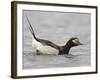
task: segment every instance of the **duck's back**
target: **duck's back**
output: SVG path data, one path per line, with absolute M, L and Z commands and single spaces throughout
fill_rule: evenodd
M 37 40 L 35 39 L 32 40 L 32 45 L 37 52 L 37 54 L 59 54 L 59 46 L 50 41 L 42 39 L 37 38 Z

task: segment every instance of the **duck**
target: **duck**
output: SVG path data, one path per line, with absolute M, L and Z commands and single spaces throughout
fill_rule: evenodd
M 43 54 L 48 55 L 52 54 L 56 55 L 60 55 L 69 54 L 70 49 L 73 47 L 80 45 L 82 45 L 82 43 L 80 43 L 79 39 L 77 37 L 73 37 L 68 40 L 65 45 L 61 46 L 54 43 L 50 41 L 45 39 L 41 39 L 37 37 L 36 36 L 34 32 L 33 28 L 27 16 L 26 17 L 29 24 L 29 29 L 32 35 L 32 47 L 36 50 L 36 54 L 39 55 L 45 55 Z

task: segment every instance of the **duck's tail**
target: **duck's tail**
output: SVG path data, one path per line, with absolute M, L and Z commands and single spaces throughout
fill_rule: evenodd
M 34 31 L 30 22 L 27 16 L 26 17 L 29 24 L 29 29 L 34 38 L 37 39 L 34 33 Z

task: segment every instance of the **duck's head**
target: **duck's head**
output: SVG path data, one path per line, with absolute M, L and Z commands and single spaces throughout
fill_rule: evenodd
M 77 37 L 73 37 L 69 39 L 69 40 L 65 45 L 64 47 L 63 45 L 63 49 L 58 53 L 61 54 L 68 54 L 70 49 L 70 48 L 80 45 L 82 45 L 82 43 L 80 43 L 79 39 Z
M 80 43 L 79 39 L 76 37 L 72 37 L 72 39 L 71 37 L 67 43 L 67 45 L 69 45 L 70 47 L 79 46 L 77 45 L 82 45 L 82 43 Z

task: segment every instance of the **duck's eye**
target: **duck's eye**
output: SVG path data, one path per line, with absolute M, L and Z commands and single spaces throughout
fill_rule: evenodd
M 76 39 L 72 40 L 73 43 L 78 44 L 79 43 L 79 39 Z

